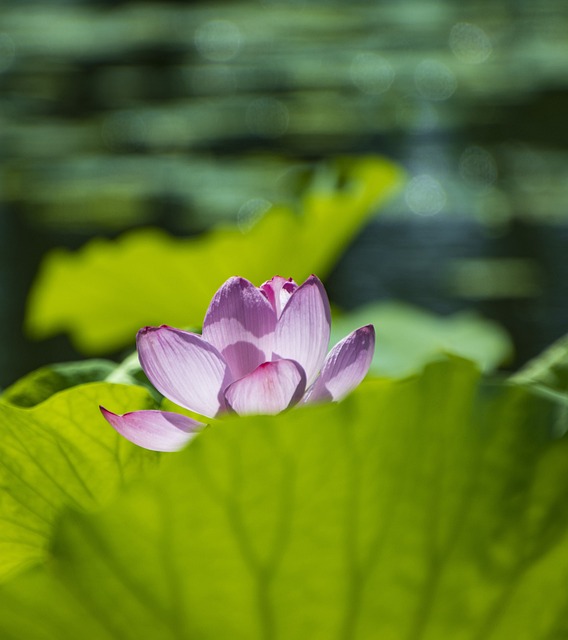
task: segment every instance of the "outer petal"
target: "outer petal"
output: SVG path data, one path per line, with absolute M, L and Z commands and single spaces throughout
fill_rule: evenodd
M 232 277 L 224 283 L 214 296 L 205 317 L 203 327 L 203 338 L 218 349 L 225 359 L 230 368 L 234 378 L 240 378 L 251 372 L 260 364 L 271 358 L 273 335 L 276 324 L 276 315 L 269 301 L 254 285 L 244 278 Z
M 333 348 L 326 359 L 319 377 L 306 395 L 305 402 L 316 402 L 330 400 L 339 401 L 361 383 L 368 371 L 373 357 L 375 345 L 375 333 L 373 325 L 366 325 L 351 333 Z
M 144 371 L 153 385 L 164 395 L 181 406 L 206 416 L 213 417 L 226 408 L 223 393 L 228 384 L 234 379 L 231 374 L 226 362 L 216 348 L 205 341 L 198 335 L 163 325 L 159 327 L 147 327 L 140 330 L 137 336 L 137 345 L 139 360 Z
M 286 279 L 280 276 L 274 276 L 272 279 L 267 281 L 260 286 L 260 290 L 264 293 L 271 304 L 277 316 L 280 317 L 282 311 L 292 295 L 299 286 L 290 278 Z
M 296 362 L 289 360 L 279 360 L 277 361 L 263 363 L 249 375 L 231 384 L 225 392 L 227 403 L 239 415 L 261 414 L 276 414 L 295 404 L 301 399 L 306 387 L 306 377 L 304 371 Z
M 184 447 L 194 436 L 197 431 L 204 425 L 188 417 L 174 413 L 146 410 L 117 415 L 100 406 L 102 414 L 115 430 L 124 437 L 138 446 L 155 451 L 176 451 Z
M 323 363 L 328 348 L 331 320 L 329 302 L 324 287 L 318 278 L 312 275 L 292 294 L 278 322 L 275 333 L 274 358 L 285 358 L 294 360 L 302 366 L 306 373 L 308 386 L 314 381 Z

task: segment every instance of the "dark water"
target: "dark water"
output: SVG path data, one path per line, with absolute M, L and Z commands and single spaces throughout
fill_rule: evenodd
M 515 344 L 516 356 L 510 367 L 514 368 L 535 356 L 553 341 L 568 332 L 568 225 L 539 225 L 534 223 L 518 222 L 497 237 L 491 237 L 484 226 L 471 220 L 430 220 L 408 222 L 377 220 L 364 230 L 340 262 L 328 282 L 328 291 L 332 299 L 348 309 L 379 299 L 401 299 L 442 314 L 473 308 L 502 324 L 510 333 Z M 460 280 L 460 272 L 467 276 Z
M 0 387 L 6 386 L 24 374 L 46 363 L 59 362 L 79 357 L 64 336 L 41 342 L 32 342 L 25 336 L 23 326 L 27 293 L 36 274 L 41 258 L 52 245 L 55 239 L 40 233 L 26 222 L 24 217 L 15 213 L 0 213 L 0 325 L 2 334 L 0 340 Z

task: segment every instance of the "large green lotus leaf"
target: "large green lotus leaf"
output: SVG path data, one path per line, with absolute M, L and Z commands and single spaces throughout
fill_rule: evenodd
M 29 408 L 16 405 L 0 398 L 0 580 L 20 568 L 45 557 L 55 521 L 66 505 L 85 510 L 96 509 L 109 500 L 123 483 L 156 463 L 158 455 L 129 445 L 104 421 L 98 409 L 100 403 L 118 412 L 152 407 L 154 402 L 146 391 L 140 387 L 95 383 L 73 387 L 54 394 L 47 400 Z M 20 400 L 24 405 L 33 394 L 32 388 L 26 396 L 22 384 Z
M 175 326 L 200 326 L 207 306 L 215 290 L 231 275 L 241 275 L 258 284 L 276 274 L 291 276 L 302 282 L 312 272 L 324 278 L 352 237 L 377 206 L 397 188 L 401 180 L 400 169 L 384 159 L 369 157 L 352 161 L 333 175 L 333 185 L 326 185 L 320 180 L 304 194 L 299 214 L 288 207 L 276 206 L 246 233 L 236 227 L 218 228 L 200 237 L 185 239 L 175 239 L 159 231 L 149 229 L 134 231 L 114 241 L 95 239 L 77 252 L 56 249 L 46 257 L 30 295 L 27 322 L 28 329 L 35 337 L 43 337 L 66 330 L 80 350 L 92 354 L 109 351 L 133 342 L 135 332 L 143 325 L 166 323 Z
M 377 347 L 371 366 L 371 372 L 378 376 L 401 377 L 419 372 L 426 363 L 450 353 L 469 359 L 477 364 L 485 372 L 491 371 L 510 357 L 513 350 L 512 342 L 505 330 L 499 325 L 472 312 L 461 312 L 448 316 L 440 316 L 402 302 L 388 301 L 364 306 L 348 314 L 335 317 L 332 326 L 332 343 L 336 342 L 358 327 L 370 323 L 374 324 L 377 335 Z
M 204 431 L 185 451 L 168 458 L 157 473 L 128 488 L 113 504 L 95 515 L 69 511 L 56 533 L 49 565 L 18 576 L 0 591 L 0 636 L 8 640 L 108 640 L 321 639 L 380 640 L 526 640 L 566 638 L 568 555 L 568 441 L 554 436 L 561 406 L 520 387 L 478 386 L 478 375 L 473 365 L 454 359 L 429 365 L 424 374 L 404 381 L 370 381 L 341 404 L 301 408 L 278 416 L 227 420 Z

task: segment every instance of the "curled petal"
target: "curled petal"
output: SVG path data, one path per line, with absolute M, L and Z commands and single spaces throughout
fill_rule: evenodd
M 273 335 L 276 323 L 276 314 L 264 294 L 245 278 L 232 277 L 223 284 L 212 299 L 204 320 L 203 329 L 203 338 L 218 349 L 223 356 L 230 368 L 234 378 L 240 378 L 251 372 L 260 364 L 271 358 Z
M 228 384 L 234 379 L 224 359 L 217 349 L 198 335 L 163 325 L 159 327 L 147 327 L 140 330 L 137 336 L 137 346 L 140 363 L 151 383 L 165 396 L 174 402 L 197 413 L 210 417 L 214 416 L 226 409 L 223 393 Z
M 275 331 L 274 350 L 274 358 L 284 358 L 293 360 L 299 363 L 306 372 L 308 386 L 314 381 L 323 363 L 327 350 L 329 341 L 331 321 L 329 302 L 324 287 L 318 278 L 312 275 L 292 294 L 280 317 Z
M 188 417 L 179 414 L 159 411 L 147 410 L 132 412 L 121 415 L 117 415 L 100 406 L 101 412 L 105 418 L 118 433 L 130 441 L 139 446 L 150 450 L 166 452 L 176 451 L 184 447 L 194 436 L 197 431 L 204 425 Z
M 373 325 L 366 325 L 351 333 L 333 348 L 326 359 L 320 375 L 306 395 L 305 402 L 334 401 L 339 401 L 360 384 L 367 373 L 373 357 L 375 345 L 375 334 Z
M 279 360 L 263 363 L 247 376 L 231 384 L 226 390 L 225 395 L 228 404 L 238 415 L 265 414 L 276 414 L 297 403 L 303 395 L 306 387 L 306 377 L 304 371 L 296 362 L 289 360 Z
M 292 295 L 298 287 L 292 278 L 286 279 L 280 276 L 274 276 L 272 279 L 265 282 L 260 286 L 260 289 L 264 294 L 272 306 L 275 312 L 277 317 L 280 317 L 282 311 Z

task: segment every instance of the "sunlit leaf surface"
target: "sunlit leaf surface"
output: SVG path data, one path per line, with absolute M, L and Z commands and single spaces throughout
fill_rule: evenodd
M 468 362 L 452 359 L 430 365 L 423 375 L 403 381 L 369 381 L 343 403 L 295 410 L 278 416 L 230 420 L 209 428 L 183 452 L 163 459 L 160 471 L 134 484 L 111 505 L 95 515 L 69 510 L 56 532 L 49 564 L 14 578 L 0 592 L 0 636 L 11 640 L 112 639 L 291 639 L 481 640 L 563 638 L 567 633 L 568 513 L 565 496 L 568 482 L 568 441 L 555 437 L 555 425 L 564 419 L 562 405 L 519 387 L 479 386 L 477 370 Z
M 51 396 L 48 400 L 31 408 L 16 406 L 3 397 L 0 402 L 0 580 L 21 566 L 44 558 L 55 521 L 65 506 L 72 506 L 80 510 L 97 508 L 106 502 L 127 479 L 156 463 L 158 457 L 150 452 L 132 447 L 115 433 L 104 421 L 98 410 L 98 404 L 106 404 L 118 411 L 150 407 L 154 404 L 143 388 L 96 383 L 71 388 Z M 46 393 L 47 387 L 34 388 L 34 380 L 29 378 L 27 396 L 25 383 L 20 383 L 18 398 L 22 404 L 32 404 L 38 393 Z
M 99 353 L 132 343 L 135 332 L 143 325 L 164 323 L 176 326 L 200 326 L 207 306 L 215 290 L 231 275 L 241 275 L 258 284 L 276 274 L 291 276 L 301 282 L 313 272 L 324 278 L 348 242 L 373 211 L 401 183 L 400 169 L 386 160 L 370 157 L 351 161 L 343 169 L 318 180 L 304 195 L 300 213 L 285 207 L 275 207 L 247 232 L 236 227 L 218 228 L 199 238 L 176 239 L 156 230 L 139 230 L 123 236 L 117 241 L 93 240 L 78 252 L 54 251 L 47 258 L 31 293 L 28 314 L 28 327 L 33 336 L 42 337 L 66 330 L 80 349 L 87 353 Z

